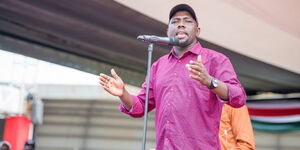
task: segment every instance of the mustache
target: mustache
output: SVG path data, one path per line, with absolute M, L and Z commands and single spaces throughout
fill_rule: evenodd
M 187 31 L 181 29 L 181 30 L 176 31 L 175 34 L 176 35 L 178 35 L 178 33 L 183 33 L 187 35 L 188 35 Z

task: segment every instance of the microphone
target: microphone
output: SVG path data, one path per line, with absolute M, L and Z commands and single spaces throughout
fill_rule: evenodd
M 160 37 L 152 35 L 140 35 L 136 38 L 139 40 L 146 42 L 162 45 L 178 46 L 185 46 L 185 43 L 187 42 L 182 43 L 178 42 L 180 41 L 174 37 L 168 38 L 170 37 Z

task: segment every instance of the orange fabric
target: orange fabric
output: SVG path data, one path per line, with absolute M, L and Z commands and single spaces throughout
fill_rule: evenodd
M 255 149 L 255 145 L 253 131 L 249 115 L 248 110 L 246 106 L 244 106 L 240 108 L 234 108 L 226 104 L 225 103 L 222 110 L 222 114 L 220 124 L 219 135 L 220 139 L 221 147 L 222 150 L 253 150 Z

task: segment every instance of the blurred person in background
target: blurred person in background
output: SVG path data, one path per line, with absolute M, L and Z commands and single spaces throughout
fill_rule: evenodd
M 26 141 L 26 142 L 24 146 L 24 150 L 35 150 L 35 142 L 33 140 L 30 140 Z
M 239 108 L 234 108 L 226 104 L 223 105 L 223 106 L 219 132 L 220 141 L 222 150 L 254 150 L 255 146 L 253 130 L 247 106 L 245 104 L 243 107 Z
M 7 141 L 1 141 L 0 144 L 0 150 L 11 150 L 11 146 L 9 142 Z

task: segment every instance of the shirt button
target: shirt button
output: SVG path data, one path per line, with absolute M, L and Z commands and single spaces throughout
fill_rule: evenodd
M 182 60 L 178 60 L 179 64 L 181 61 Z

